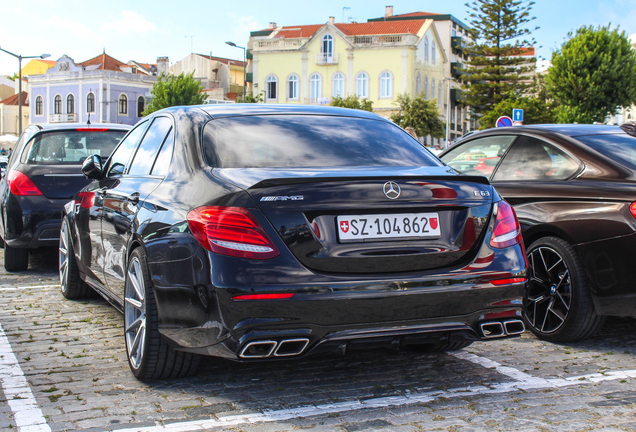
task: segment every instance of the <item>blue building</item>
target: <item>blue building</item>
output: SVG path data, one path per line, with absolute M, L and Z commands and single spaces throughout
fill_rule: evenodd
M 139 120 L 150 96 L 150 92 L 157 79 L 156 66 L 137 63 L 133 61 L 125 64 L 104 53 L 82 63 L 77 63 L 65 54 L 45 74 L 28 76 L 30 108 L 29 124 L 39 124 L 69 122 L 85 123 L 90 119 L 91 123 L 117 123 L 133 125 Z

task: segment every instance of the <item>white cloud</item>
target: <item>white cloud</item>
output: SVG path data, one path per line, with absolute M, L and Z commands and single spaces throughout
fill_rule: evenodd
M 152 31 L 156 31 L 157 29 L 154 23 L 148 21 L 139 13 L 132 11 L 122 11 L 121 14 L 122 18 L 118 20 L 102 25 L 101 29 L 107 32 L 113 31 L 122 34 L 131 34 L 129 33 L 145 34 Z
M 242 16 L 238 14 L 234 13 L 228 13 L 228 16 L 233 19 L 236 24 L 236 31 L 243 32 L 247 32 L 259 30 L 263 28 L 263 25 L 259 23 L 258 19 L 251 15 L 247 16 Z
M 67 35 L 81 40 L 84 39 L 91 39 L 96 37 L 92 29 L 84 23 L 55 15 L 51 15 L 45 22 L 47 26 L 51 30 L 57 35 Z

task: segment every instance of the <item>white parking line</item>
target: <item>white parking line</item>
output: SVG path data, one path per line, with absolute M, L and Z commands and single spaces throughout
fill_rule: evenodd
M 12 291 L 23 290 L 28 288 L 35 289 L 41 289 L 48 290 L 53 289 L 60 288 L 59 284 L 55 285 L 37 285 L 33 286 L 29 285 L 17 286 L 8 285 L 4 286 L 0 286 L 0 292 L 5 291 Z
M 516 369 L 502 365 L 494 361 L 465 352 L 454 352 L 449 354 L 461 359 L 489 368 L 495 368 L 498 372 L 515 379 L 515 381 L 496 384 L 488 387 L 484 386 L 471 386 L 452 389 L 444 391 L 436 391 L 413 393 L 402 396 L 385 397 L 313 406 L 309 406 L 280 410 L 267 410 L 262 413 L 257 413 L 222 417 L 215 419 L 198 420 L 147 427 L 141 427 L 125 429 L 119 429 L 118 432 L 158 432 L 162 431 L 177 432 L 185 432 L 209 429 L 215 427 L 224 427 L 242 424 L 251 424 L 296 419 L 355 410 L 407 405 L 429 402 L 439 398 L 452 398 L 483 395 L 508 393 L 522 390 L 554 388 L 587 384 L 620 379 L 636 378 L 636 370 L 629 370 L 571 377 L 566 379 L 547 379 L 537 378 Z
M 14 354 L 2 327 L 0 323 L 0 381 L 8 404 L 11 410 L 19 432 L 42 432 L 51 431 L 36 400 L 33 395 L 17 359 Z

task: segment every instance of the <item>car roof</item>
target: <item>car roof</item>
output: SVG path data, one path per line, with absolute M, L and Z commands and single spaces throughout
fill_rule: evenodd
M 552 133 L 556 133 L 572 137 L 591 135 L 612 134 L 617 134 L 626 133 L 618 126 L 601 125 L 579 124 L 543 124 L 541 125 L 529 125 L 488 129 L 471 134 L 470 138 L 476 138 L 482 135 L 493 133 L 502 134 L 514 134 L 526 132 Z
M 132 126 L 123 124 L 103 123 L 93 123 L 89 124 L 81 123 L 56 123 L 52 124 L 38 124 L 32 125 L 43 131 L 71 130 L 84 129 L 103 129 L 122 130 L 126 131 L 131 129 Z
M 378 115 L 368 111 L 353 109 L 320 105 L 266 104 L 268 103 L 236 103 L 238 104 L 203 105 L 199 105 L 184 107 L 173 107 L 158 111 L 169 112 L 175 110 L 182 109 L 188 111 L 197 110 L 201 110 L 208 114 L 208 115 L 213 118 L 258 115 L 314 115 L 337 116 L 351 117 L 390 121 Z

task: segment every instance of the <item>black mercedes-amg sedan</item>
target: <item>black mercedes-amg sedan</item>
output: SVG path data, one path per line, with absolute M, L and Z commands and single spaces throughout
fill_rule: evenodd
M 89 183 L 80 170 L 82 163 L 87 156 L 95 154 L 106 159 L 131 127 L 127 125 L 113 124 L 97 124 L 57 123 L 59 124 L 32 125 L 25 129 L 16 145 L 0 182 L 0 243 L 4 243 L 4 266 L 7 271 L 22 271 L 28 268 L 29 250 L 45 247 L 53 247 L 58 245 L 63 205 L 81 189 Z
M 606 316 L 636 316 L 636 271 L 632 258 L 636 253 L 636 126 L 627 123 L 621 127 L 600 125 L 534 125 L 485 130 L 474 134 L 442 153 L 439 157 L 451 167 L 467 175 L 481 175 L 488 178 L 505 199 L 512 204 L 519 218 L 531 271 L 524 302 L 526 325 L 539 338 L 555 342 L 575 341 L 592 336 L 603 323 Z
M 138 379 L 184 376 L 195 371 L 200 353 L 240 361 L 299 357 L 316 352 L 344 352 L 360 347 L 412 348 L 431 351 L 459 349 L 477 340 L 512 337 L 525 331 L 520 312 L 527 268 L 516 214 L 483 177 L 460 176 L 443 164 L 398 126 L 370 112 L 330 107 L 242 104 L 219 106 L 176 107 L 158 111 L 139 122 L 104 164 L 97 156 L 86 160 L 81 171 L 93 181 L 66 204 L 61 231 L 59 260 L 62 294 L 75 299 L 95 290 L 124 314 L 124 332 L 129 365 Z

